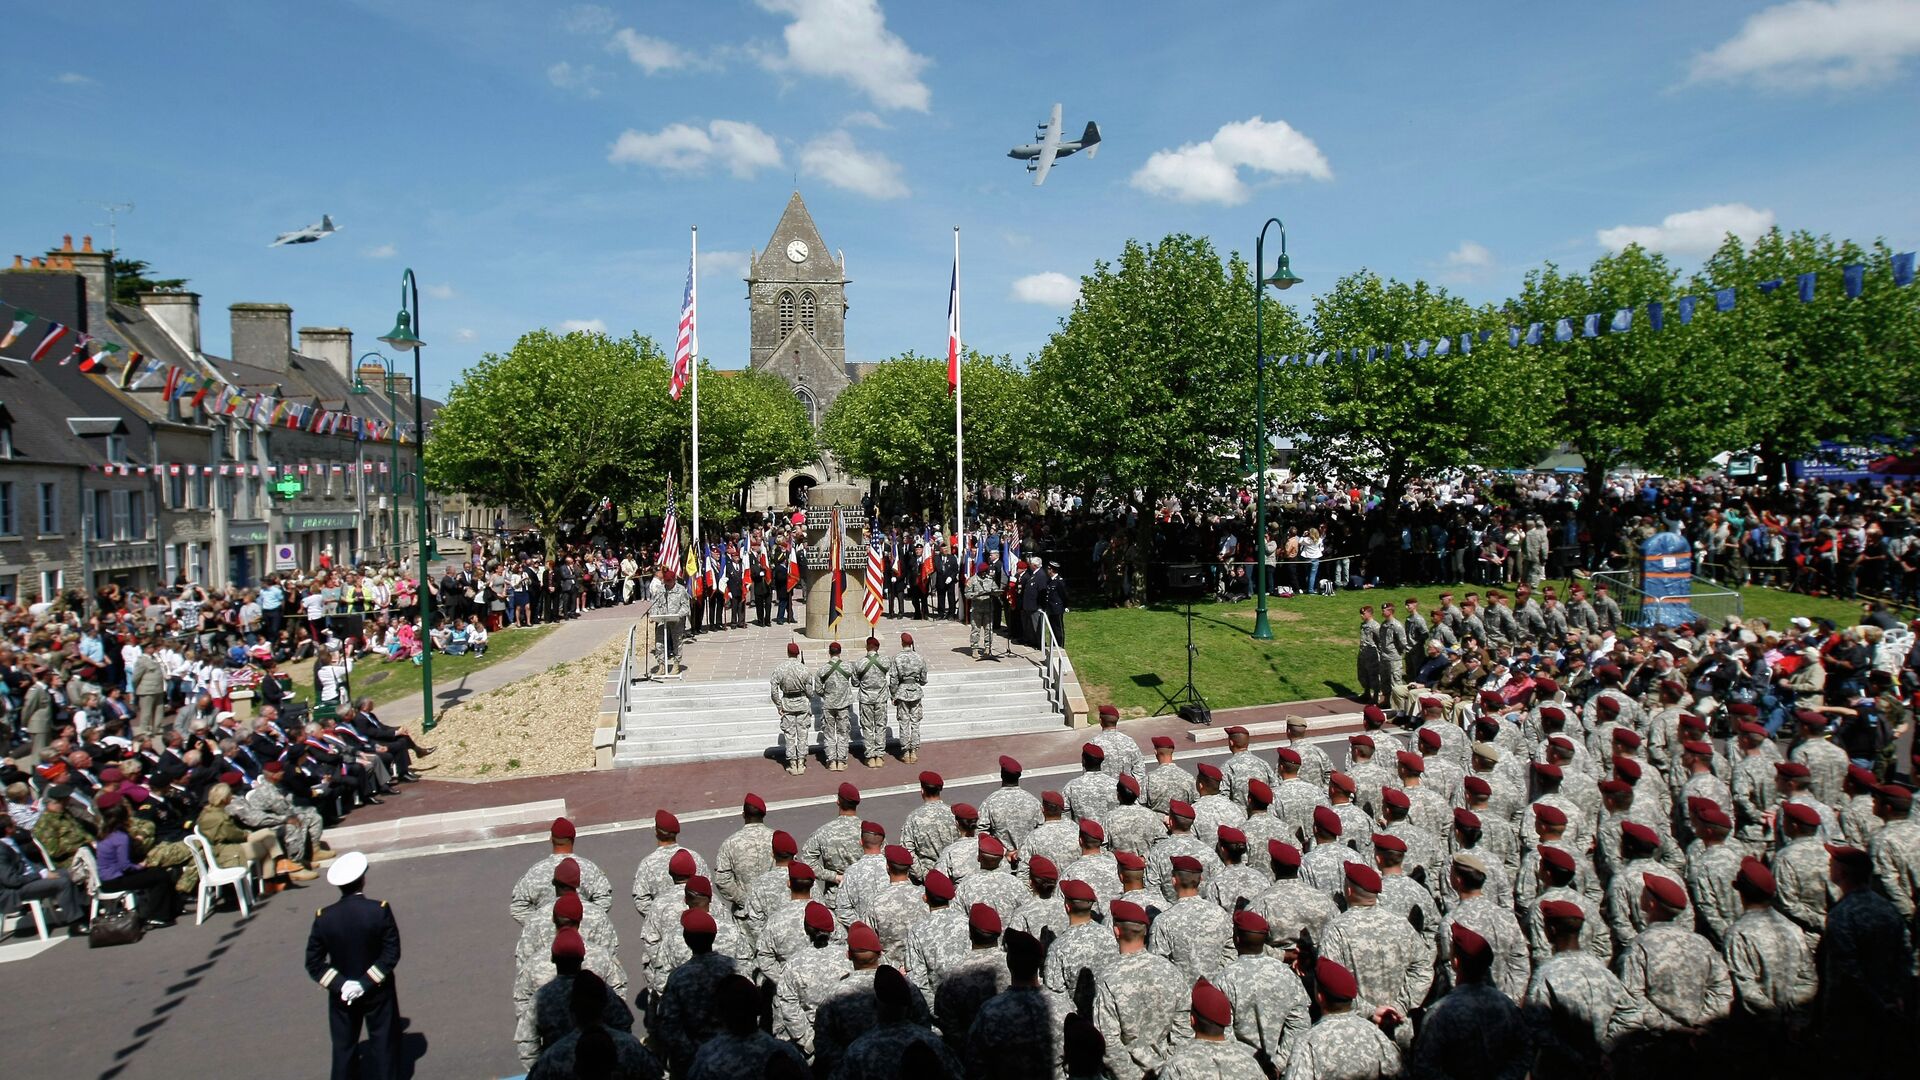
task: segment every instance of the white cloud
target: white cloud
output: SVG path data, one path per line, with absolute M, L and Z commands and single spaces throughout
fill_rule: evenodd
M 840 126 L 848 128 L 855 127 L 863 127 L 884 130 L 888 128 L 887 122 L 874 112 L 862 110 L 847 114 L 841 121 Z
M 91 77 L 79 72 L 63 72 L 55 77 L 54 82 L 61 85 L 72 86 L 85 86 L 94 85 L 96 80 Z
M 561 17 L 561 27 L 571 33 L 590 35 L 604 34 L 616 26 L 616 16 L 612 10 L 603 6 L 591 4 L 580 4 L 569 8 Z
M 912 51 L 901 38 L 886 28 L 884 15 L 877 0 L 757 0 L 762 9 L 794 19 L 783 30 L 785 54 L 762 53 L 759 60 L 769 71 L 843 80 L 868 97 L 877 108 L 928 111 L 931 91 L 918 77 L 930 60 Z
M 624 52 L 628 59 L 648 75 L 653 75 L 662 71 L 686 67 L 690 62 L 690 57 L 678 46 L 668 41 L 642 34 L 631 28 L 621 28 L 607 46 L 612 51 Z
M 674 172 L 702 173 L 712 164 L 724 165 L 736 178 L 750 178 L 761 169 L 782 165 L 782 157 L 775 138 L 751 123 L 728 120 L 713 120 L 704 130 L 687 124 L 671 124 L 656 133 L 643 133 L 629 129 L 621 134 L 610 150 L 607 160 L 616 164 L 642 164 Z
M 1137 189 L 1183 201 L 1237 204 L 1246 200 L 1251 190 L 1240 173 L 1241 167 L 1275 177 L 1305 177 L 1325 181 L 1333 177 L 1326 158 L 1312 140 L 1283 121 L 1268 122 L 1257 116 L 1246 121 L 1224 124 L 1210 140 L 1155 152 L 1130 180 Z
M 1749 242 L 1774 226 L 1776 215 L 1769 209 L 1756 209 L 1743 203 L 1717 205 L 1667 215 L 1659 225 L 1641 226 L 1623 225 L 1597 232 L 1598 243 L 1610 250 L 1618 250 L 1632 244 L 1675 255 L 1698 256 L 1710 254 L 1717 249 L 1729 233 Z
M 597 318 L 590 319 L 570 319 L 562 321 L 559 325 L 559 329 L 562 334 L 568 334 L 577 332 L 594 333 L 605 333 L 607 328 L 604 320 Z
M 1015 301 L 1057 308 L 1070 308 L 1080 295 L 1080 282 L 1062 273 L 1049 271 L 1025 276 L 1017 279 L 1012 283 L 1011 296 Z
M 398 253 L 397 245 L 390 243 L 384 243 L 366 249 L 363 253 L 365 257 L 376 259 L 385 259 L 395 257 Z
M 1920 54 L 1920 0 L 1791 0 L 1752 14 L 1733 37 L 1708 51 L 1694 56 L 1691 73 L 1693 81 L 1744 81 L 1771 88 L 1799 89 L 1852 87 L 1885 80 L 1898 75 L 1905 61 Z
M 699 270 L 701 279 L 714 278 L 743 278 L 749 268 L 749 253 L 745 251 L 725 250 L 702 250 L 699 255 Z
M 891 199 L 907 196 L 909 190 L 902 177 L 901 167 L 881 152 L 859 149 L 849 133 L 836 129 L 811 141 L 800 150 L 800 167 L 803 174 L 821 179 L 834 186 L 878 199 Z
M 470 328 L 461 328 L 456 331 L 455 338 L 456 342 L 461 343 L 471 343 L 477 340 L 478 335 L 476 331 Z
M 442 283 L 427 285 L 424 290 L 428 296 L 437 300 L 453 300 L 457 294 L 455 289 L 449 284 Z
M 600 96 L 600 90 L 593 84 L 599 72 L 592 65 L 575 65 L 566 61 L 560 61 L 547 68 L 547 76 L 550 84 L 559 89 L 578 94 L 589 99 Z
M 1471 241 L 1464 241 L 1445 257 L 1445 265 L 1452 268 L 1469 270 L 1480 269 L 1490 266 L 1493 261 L 1492 253 L 1484 245 Z

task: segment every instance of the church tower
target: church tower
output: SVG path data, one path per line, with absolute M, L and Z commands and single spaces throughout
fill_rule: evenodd
M 751 256 L 747 283 L 750 308 L 750 365 L 756 369 L 770 371 L 788 381 L 818 426 L 832 402 L 850 382 L 846 364 L 845 319 L 847 310 L 845 262 L 829 252 L 798 191 L 791 197 L 764 250 Z

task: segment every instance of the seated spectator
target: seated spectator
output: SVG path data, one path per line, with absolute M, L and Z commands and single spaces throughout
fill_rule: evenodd
M 283 886 L 290 877 L 295 881 L 309 881 L 318 876 L 315 872 L 297 867 L 282 857 L 282 848 L 273 829 L 249 829 L 235 820 L 228 808 L 233 799 L 233 789 L 229 779 L 237 781 L 237 774 L 228 774 L 207 790 L 206 803 L 196 822 L 197 831 L 213 848 L 217 865 L 228 868 L 253 864 L 262 881 Z
M 0 819 L 0 917 L 11 916 L 30 900 L 47 901 L 46 917 L 49 926 L 70 926 L 73 935 L 86 934 L 86 898 L 69 873 L 45 865 L 30 836 L 10 816 Z
M 469 619 L 468 634 L 468 649 L 475 655 L 483 655 L 486 651 L 490 637 L 490 633 L 480 619 L 476 616 Z
M 137 845 L 128 830 L 130 814 L 127 804 L 115 791 L 102 796 L 96 806 L 101 818 L 101 838 L 96 847 L 100 890 L 135 893 L 137 911 L 149 928 L 170 927 L 177 918 L 179 901 L 173 874 L 164 869 L 148 867 L 138 861 Z

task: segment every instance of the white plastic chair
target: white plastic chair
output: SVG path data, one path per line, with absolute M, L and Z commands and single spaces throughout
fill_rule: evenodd
M 89 844 L 76 849 L 73 861 L 84 867 L 90 893 L 89 904 L 89 921 L 97 918 L 100 904 L 104 900 L 137 907 L 133 894 L 126 891 L 107 890 L 102 886 L 98 865 L 93 846 Z
M 39 939 L 44 942 L 50 937 L 46 916 L 45 901 L 40 899 L 23 900 L 21 909 L 14 916 L 18 920 L 11 930 L 0 932 L 0 938 L 17 931 L 31 918 L 37 930 Z
M 243 916 L 250 915 L 250 895 L 252 888 L 250 864 L 231 868 L 221 867 L 217 864 L 211 844 L 196 830 L 185 837 L 185 842 L 193 856 L 199 872 L 196 901 L 196 926 L 201 925 L 218 899 L 221 888 L 232 886 Z

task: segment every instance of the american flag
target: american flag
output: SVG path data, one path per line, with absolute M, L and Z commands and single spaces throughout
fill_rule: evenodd
M 666 488 L 666 506 L 658 565 L 676 571 L 680 568 L 680 551 L 677 516 L 672 483 L 669 479 Z
M 870 538 L 865 579 L 865 594 L 862 606 L 862 614 L 871 625 L 876 626 L 882 617 L 883 611 L 880 596 L 883 586 L 883 558 L 880 552 L 878 538 Z
M 678 326 L 677 337 L 670 387 L 671 398 L 679 400 L 690 378 L 697 346 L 695 275 L 695 262 L 691 257 Z

